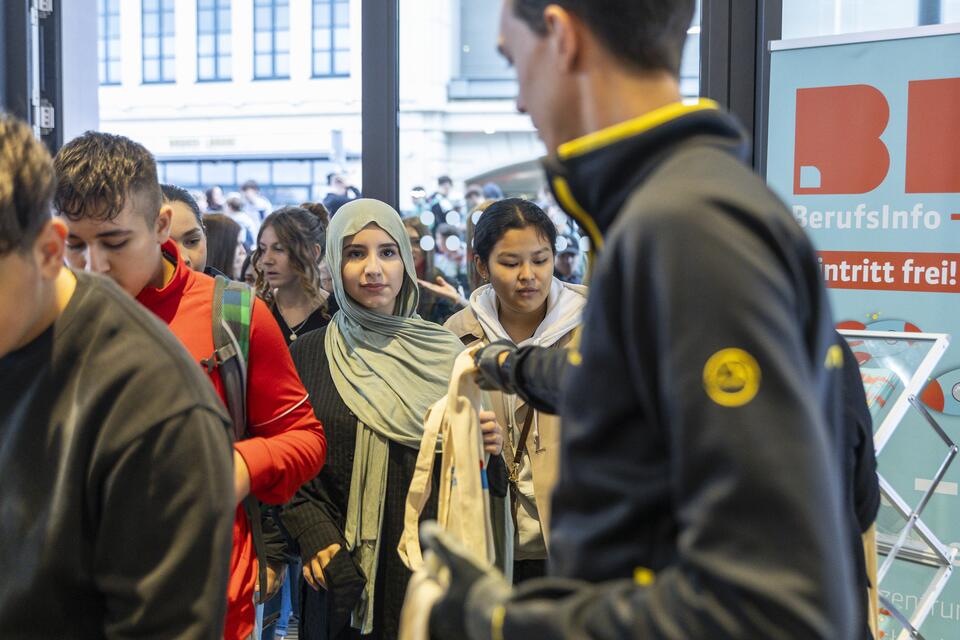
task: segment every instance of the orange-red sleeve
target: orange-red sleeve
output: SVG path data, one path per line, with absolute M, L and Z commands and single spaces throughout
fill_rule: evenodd
M 327 444 L 323 428 L 315 416 L 277 323 L 263 302 L 257 298 L 253 306 L 248 363 L 247 409 L 250 438 L 236 443 L 235 448 L 243 458 L 250 472 L 251 491 L 262 503 L 277 504 L 286 503 L 301 485 L 318 474 L 325 460 Z

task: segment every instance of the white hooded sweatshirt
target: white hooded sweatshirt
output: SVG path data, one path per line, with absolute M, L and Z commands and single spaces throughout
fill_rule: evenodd
M 518 343 L 518 347 L 532 346 L 551 347 L 580 325 L 582 312 L 587 300 L 587 287 L 563 282 L 553 277 L 547 301 L 547 311 L 544 319 L 531 337 Z M 535 499 L 532 466 L 529 459 L 529 454 L 525 454 L 523 464 L 518 481 L 518 487 L 522 496 L 517 513 L 517 533 L 518 541 L 515 560 L 540 559 L 546 558 L 546 550 Z M 497 297 L 492 286 L 488 284 L 476 289 L 471 296 L 470 303 L 471 309 L 481 325 L 488 341 L 512 340 L 500 322 Z M 519 438 L 521 426 L 516 421 L 517 396 L 504 394 L 505 412 L 511 422 L 508 426 L 512 433 L 511 441 L 516 443 Z M 539 442 L 539 425 L 535 415 L 532 437 L 532 442 Z

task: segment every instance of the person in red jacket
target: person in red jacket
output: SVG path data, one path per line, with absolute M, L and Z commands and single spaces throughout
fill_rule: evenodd
M 198 363 L 214 353 L 212 325 L 214 279 L 189 269 L 169 236 L 172 211 L 162 200 L 154 158 L 144 147 L 124 137 L 90 131 L 65 145 L 54 159 L 58 182 L 53 206 L 68 224 L 67 260 L 72 267 L 107 275 L 166 323 Z M 259 300 L 253 301 L 247 371 L 246 413 L 250 438 L 234 443 L 236 506 L 225 634 L 228 640 L 250 638 L 255 626 L 254 592 L 259 570 L 249 522 L 241 502 L 250 493 L 266 504 L 286 503 L 302 483 L 316 476 L 325 461 L 326 441 L 322 427 L 315 417 L 306 392 L 296 372 L 283 337 L 267 306 Z M 223 401 L 225 395 L 218 368 L 208 376 Z M 266 591 L 276 588 L 277 576 L 270 570 Z

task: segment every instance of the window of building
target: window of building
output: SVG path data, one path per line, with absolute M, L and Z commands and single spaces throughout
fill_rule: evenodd
M 313 34 L 312 38 L 313 56 L 312 68 L 314 77 L 342 77 L 350 75 L 350 5 L 349 0 L 313 0 Z
M 515 71 L 498 51 L 500 3 L 489 0 L 420 0 L 400 3 L 400 92 L 398 177 L 401 209 L 408 215 L 424 207 L 423 197 L 435 193 L 439 176 L 448 176 L 454 181 L 452 203 L 463 201 L 468 188 L 494 183 L 507 195 L 537 198 L 545 184 L 539 161 L 546 151 L 529 117 L 516 111 L 518 88 Z M 694 100 L 700 94 L 701 32 L 701 0 L 697 0 L 695 17 L 690 25 L 680 71 L 680 83 L 683 99 Z
M 99 80 L 101 85 L 116 85 L 121 84 L 120 0 L 99 0 L 98 5 L 99 27 L 98 52 L 99 58 Z
M 254 0 L 254 78 L 259 79 L 289 79 L 290 55 L 289 0 Z
M 142 0 L 142 45 L 143 83 L 171 83 L 175 81 L 175 45 L 174 0 Z
M 226 194 L 239 191 L 244 181 L 252 179 L 258 182 L 263 195 L 276 207 L 298 204 L 309 201 L 321 201 L 327 193 L 326 175 L 331 172 L 341 172 L 347 167 L 359 172 L 359 156 L 346 157 L 346 167 L 328 156 L 318 155 L 298 159 L 280 158 L 209 159 L 197 158 L 158 159 L 158 174 L 160 181 L 177 185 L 188 190 L 202 192 L 213 186 L 219 186 Z
M 898 29 L 960 20 L 960 0 L 783 0 L 783 39 L 836 35 L 879 30 Z
M 197 27 L 198 81 L 229 81 L 232 75 L 231 36 L 231 0 L 197 0 Z

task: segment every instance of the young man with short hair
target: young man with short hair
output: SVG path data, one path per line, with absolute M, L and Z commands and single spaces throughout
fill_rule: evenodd
M 544 162 L 556 201 L 584 228 L 597 252 L 579 351 L 551 369 L 542 350 L 490 345 L 479 358 L 483 379 L 502 389 L 536 391 L 527 399 L 539 408 L 536 396 L 553 379 L 564 380 L 553 397 L 564 421 L 559 479 L 553 495 L 549 578 L 516 590 L 456 552 L 443 534 L 427 528 L 427 539 L 452 571 L 453 583 L 430 617 L 434 639 L 504 639 L 791 639 L 851 640 L 865 637 L 856 601 L 853 540 L 859 539 L 845 510 L 847 479 L 839 348 L 814 249 L 785 206 L 744 163 L 751 148 L 739 125 L 710 101 L 682 103 L 677 72 L 695 0 L 503 0 L 499 49 L 516 69 L 519 85 L 518 110 L 530 114 L 550 154 Z
M 226 404 L 227 398 L 220 368 L 212 363 L 214 351 L 213 323 L 215 279 L 188 269 L 170 235 L 171 208 L 162 202 L 154 158 L 144 147 L 124 137 L 90 131 L 65 145 L 54 159 L 59 181 L 53 205 L 68 225 L 67 259 L 72 266 L 108 275 L 167 324 L 199 364 L 206 363 L 211 381 Z M 326 457 L 326 440 L 297 374 L 282 335 L 267 306 L 254 297 L 250 319 L 245 412 L 249 438 L 234 443 L 236 471 L 235 485 L 238 503 L 250 492 L 261 502 L 278 505 L 289 500 L 300 485 L 317 475 Z M 225 637 L 231 640 L 248 637 L 254 629 L 254 590 L 259 571 L 251 526 L 241 504 L 236 511 Z
M 107 279 L 63 267 L 65 224 L 49 215 L 55 180 L 51 158 L 27 124 L 0 113 L 0 296 L 6 308 L 0 315 L 0 564 L 5 581 L 0 588 L 0 636 L 62 638 L 138 637 L 216 640 L 222 636 L 233 508 L 229 420 L 211 386 L 166 327 Z

